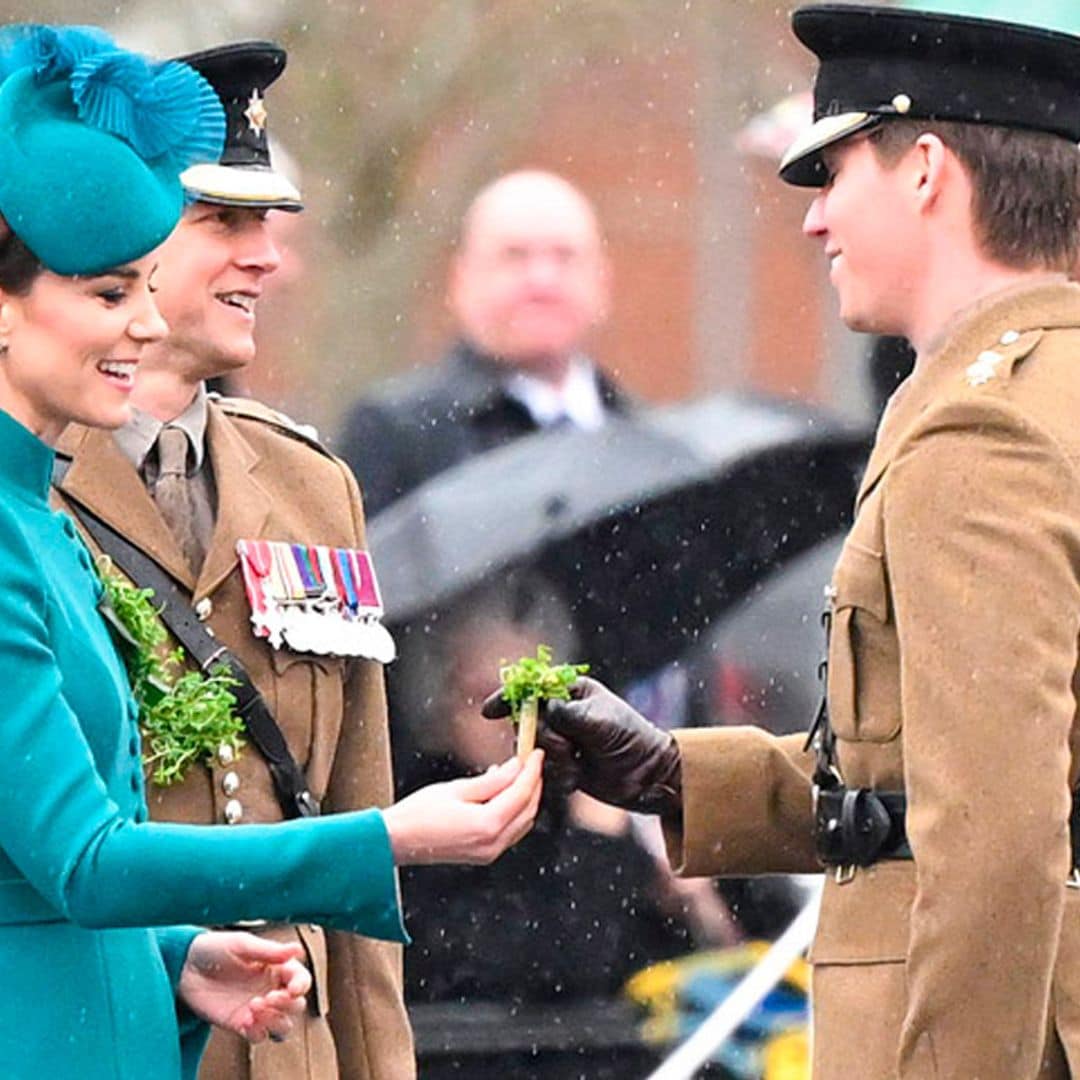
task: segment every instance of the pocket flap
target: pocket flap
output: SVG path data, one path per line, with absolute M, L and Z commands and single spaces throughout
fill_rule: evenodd
M 844 546 L 833 575 L 833 586 L 835 590 L 834 604 L 835 608 L 854 607 L 870 612 L 881 622 L 886 622 L 889 614 L 888 595 L 883 556 L 849 540 Z
M 856 872 L 853 879 L 841 885 L 827 878 L 817 930 L 809 957 L 814 964 L 850 964 L 906 961 L 909 945 L 911 905 L 914 899 L 916 882 L 914 864 L 909 860 L 886 860 Z
M 339 656 L 310 653 L 302 653 L 287 649 L 271 649 L 270 653 L 272 669 L 279 676 L 284 675 L 298 664 L 313 665 L 325 674 L 329 675 L 342 673 L 346 663 L 346 659 Z

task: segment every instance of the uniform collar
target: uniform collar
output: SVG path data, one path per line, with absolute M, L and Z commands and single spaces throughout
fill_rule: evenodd
M 203 596 L 214 590 L 236 565 L 235 537 L 262 536 L 272 505 L 269 494 L 259 481 L 258 468 L 265 463 L 222 410 L 208 405 L 206 442 L 218 492 L 218 515 L 202 569 L 196 582 L 171 530 L 166 525 L 141 478 L 121 452 L 113 433 L 72 424 L 60 442 L 60 454 L 72 461 L 59 486 L 63 494 L 82 505 L 130 541 L 187 588 Z
M 882 417 L 857 500 L 860 505 L 884 473 L 899 444 L 922 415 L 940 396 L 968 385 L 967 371 L 985 355 L 999 357 L 1003 374 L 1010 362 L 1032 347 L 1034 332 L 1080 326 L 1080 287 L 1062 275 L 1047 274 L 987 295 L 955 315 L 918 360 L 913 372 L 892 395 Z
M 69 462 L 59 482 L 60 491 L 68 498 L 85 507 L 121 535 L 137 540 L 137 546 L 187 588 L 192 584 L 191 570 L 174 535 L 165 523 L 143 480 L 120 450 L 112 432 L 73 424 L 68 427 L 58 446 L 58 457 Z
M 1056 329 L 1077 324 L 1080 316 L 1080 288 L 1063 274 L 1047 273 L 990 293 L 957 312 L 935 337 L 916 363 L 916 374 L 922 368 L 949 366 L 974 358 L 970 354 L 990 347 L 1010 331 L 1022 334 L 1033 329 Z
M 272 475 L 272 461 L 264 460 L 247 441 L 228 415 L 219 407 L 208 408 L 207 442 L 218 495 L 217 516 L 204 562 L 198 577 L 197 590 L 203 595 L 213 592 L 237 564 L 236 538 L 264 536 L 272 505 L 270 494 L 260 481 L 260 469 L 265 470 L 265 475 Z
M 148 456 L 166 423 L 147 413 L 134 408 L 132 419 L 114 433 L 114 439 L 123 454 L 142 475 Z M 199 383 L 195 396 L 187 408 L 167 424 L 183 429 L 188 436 L 194 449 L 195 472 L 201 469 L 206 454 L 207 398 L 205 384 Z
M 13 493 L 29 501 L 43 504 L 47 502 L 54 460 L 54 450 L 7 413 L 0 409 L 0 459 L 4 464 L 0 476 L 0 480 Z

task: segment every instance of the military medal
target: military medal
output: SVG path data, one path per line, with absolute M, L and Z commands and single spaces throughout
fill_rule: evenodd
M 270 586 L 270 577 L 273 567 L 273 557 L 267 541 L 241 540 L 236 544 L 249 603 L 251 608 L 251 621 L 256 636 L 267 638 L 274 649 L 280 648 L 282 643 L 280 619 L 280 613 L 276 605 L 272 603 L 272 590 Z
M 273 648 L 333 656 L 360 656 L 388 664 L 397 655 L 393 638 L 381 622 L 384 609 L 370 554 L 361 550 L 275 541 L 241 540 L 236 543 L 256 636 L 266 638 Z

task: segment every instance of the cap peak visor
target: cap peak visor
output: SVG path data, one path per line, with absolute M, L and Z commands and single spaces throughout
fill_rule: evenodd
M 781 179 L 790 184 L 801 187 L 823 187 L 828 175 L 821 154 L 822 150 L 874 125 L 882 119 L 880 115 L 858 111 L 821 117 L 800 134 L 789 147 L 782 158 L 778 171 Z
M 286 177 L 272 169 L 255 166 L 249 167 L 204 163 L 192 166 L 182 173 L 180 179 L 189 197 L 197 201 L 224 205 L 257 209 L 268 208 L 299 212 L 303 207 L 300 192 Z

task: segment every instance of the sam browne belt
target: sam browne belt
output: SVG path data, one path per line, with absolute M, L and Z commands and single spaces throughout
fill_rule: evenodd
M 267 704 L 238 658 L 209 633 L 190 605 L 190 598 L 168 574 L 117 531 L 82 505 L 70 502 L 71 511 L 98 545 L 137 586 L 152 589 L 161 621 L 205 672 L 222 665 L 236 682 L 232 691 L 237 703 L 237 715 L 243 720 L 247 733 L 266 761 L 276 796 L 285 819 L 319 816 L 320 807 Z M 71 463 L 57 456 L 53 482 L 59 487 Z

